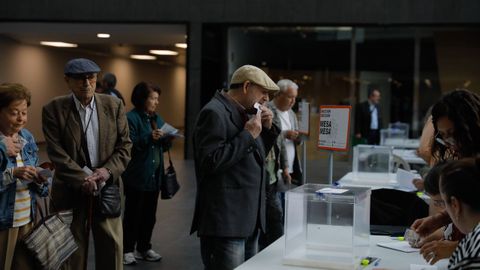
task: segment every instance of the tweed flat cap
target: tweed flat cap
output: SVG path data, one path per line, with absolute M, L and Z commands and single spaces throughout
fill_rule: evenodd
M 265 72 L 259 68 L 255 66 L 251 65 L 244 65 L 239 68 L 233 73 L 230 84 L 244 83 L 245 81 L 249 81 L 258 85 L 268 90 L 274 91 L 278 91 L 280 89 Z
M 76 74 L 93 73 L 97 73 L 101 70 L 97 64 L 91 60 L 83 58 L 77 58 L 71 60 L 67 62 L 64 68 L 64 74 L 68 75 L 69 74 Z

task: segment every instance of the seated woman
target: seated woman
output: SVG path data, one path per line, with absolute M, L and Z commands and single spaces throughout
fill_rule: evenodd
M 38 161 L 38 149 L 31 133 L 23 128 L 27 122 L 27 110 L 30 103 L 31 95 L 25 87 L 19 84 L 0 84 L 0 91 L 0 269 L 33 269 L 32 258 L 21 244 L 21 240 L 30 230 L 33 226 L 33 218 L 35 214 L 35 193 L 44 196 L 48 195 L 47 179 L 39 174 L 40 168 L 36 168 Z
M 438 260 L 448 258 L 450 257 L 456 248 L 459 240 L 460 240 L 465 236 L 458 229 L 458 228 L 451 223 L 448 225 L 439 229 L 430 235 L 420 241 L 419 246 L 421 247 L 420 254 L 431 264 L 435 264 Z M 434 166 L 425 177 L 424 186 L 425 184 L 425 191 L 429 196 L 431 200 L 431 203 L 441 211 L 445 210 L 445 205 L 440 194 L 439 187 L 440 175 L 445 164 L 443 162 Z
M 432 121 L 435 132 L 434 140 L 432 140 L 431 152 L 434 163 L 451 160 L 470 157 L 474 157 L 480 153 L 480 113 L 480 96 L 468 90 L 460 89 L 445 94 L 432 108 Z M 445 211 L 441 211 L 440 213 L 424 218 L 416 220 L 411 227 L 424 238 L 436 230 L 452 222 Z
M 440 190 L 441 196 L 445 204 L 446 211 L 457 228 L 466 235 L 459 243 L 456 249 L 450 258 L 448 269 L 480 269 L 480 196 L 477 194 L 480 189 L 480 157 L 475 158 L 469 158 L 451 162 L 446 165 L 441 174 L 440 183 Z

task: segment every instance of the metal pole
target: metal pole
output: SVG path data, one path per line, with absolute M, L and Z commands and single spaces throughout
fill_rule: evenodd
M 333 183 L 333 151 L 329 151 L 328 164 L 328 180 L 330 185 L 334 184 Z
M 303 141 L 302 150 L 302 182 L 305 184 L 307 184 L 306 176 L 307 172 L 307 168 L 306 164 L 307 162 L 307 158 L 306 149 L 307 151 L 306 142 L 307 138 L 306 137 Z

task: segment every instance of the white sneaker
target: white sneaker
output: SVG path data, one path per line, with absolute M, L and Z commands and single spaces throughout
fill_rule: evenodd
M 162 259 L 162 256 L 151 249 L 150 249 L 145 252 L 139 253 L 141 252 L 136 251 L 135 254 L 135 258 L 141 260 L 152 261 L 150 262 L 158 261 Z
M 137 263 L 136 259 L 133 252 L 128 252 L 130 253 L 124 253 L 123 258 L 123 264 L 126 265 L 133 265 Z

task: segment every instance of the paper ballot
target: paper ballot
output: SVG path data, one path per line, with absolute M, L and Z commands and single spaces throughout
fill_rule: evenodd
M 260 107 L 261 106 L 257 101 L 253 106 L 256 110 L 257 108 L 257 115 L 261 114 L 262 111 Z
M 167 123 L 165 123 L 160 129 L 161 131 L 170 136 L 179 137 L 184 137 L 183 135 L 179 133 L 179 130 Z
M 413 173 L 409 171 L 404 170 L 399 168 L 397 171 L 397 181 L 399 185 L 399 187 L 404 189 L 407 190 L 412 191 L 416 190 L 416 188 L 413 184 L 413 179 L 418 178 L 420 178 L 420 176 Z

